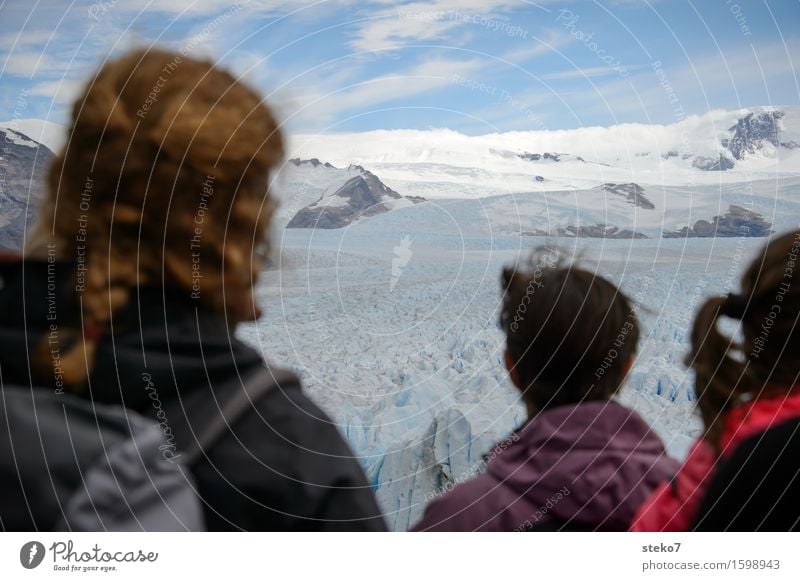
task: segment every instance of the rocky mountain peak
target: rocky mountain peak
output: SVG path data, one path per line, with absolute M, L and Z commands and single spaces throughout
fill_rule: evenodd
M 731 138 L 722 140 L 722 145 L 729 150 L 735 159 L 740 160 L 744 158 L 746 154 L 754 154 L 767 143 L 779 147 L 779 121 L 784 115 L 783 111 L 771 111 L 758 114 L 750 113 L 739 119 L 736 124 L 728 129 L 733 133 Z
M 287 161 L 298 167 L 305 165 L 309 165 L 315 168 L 321 166 L 331 169 L 338 169 L 331 164 L 327 162 L 323 163 L 317 158 L 313 158 L 305 160 L 298 158 L 293 158 Z
M 533 153 L 525 152 L 517 155 L 519 158 L 528 161 L 548 161 L 559 162 L 565 158 L 574 159 L 581 162 L 586 161 L 579 156 L 573 156 L 569 154 L 549 152 L 539 153 Z
M 701 219 L 695 222 L 694 227 L 684 227 L 678 231 L 664 233 L 663 238 L 724 237 L 764 237 L 772 234 L 771 225 L 762 215 L 737 205 L 731 203 L 727 212 L 721 216 L 714 216 L 710 221 Z
M 311 228 L 332 229 L 344 227 L 362 218 L 386 212 L 395 207 L 422 202 L 424 198 L 414 197 L 405 197 L 387 186 L 374 174 L 358 165 L 350 164 L 345 171 L 350 174 L 357 173 L 331 194 L 325 194 L 314 203 L 299 210 L 287 224 L 286 228 Z
M 649 210 L 655 209 L 655 205 L 645 196 L 645 190 L 640 185 L 631 182 L 618 184 L 614 183 L 605 183 L 600 188 L 605 192 L 624 197 L 631 204 L 638 207 Z

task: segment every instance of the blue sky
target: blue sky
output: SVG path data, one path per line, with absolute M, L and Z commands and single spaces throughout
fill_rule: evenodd
M 537 129 L 562 129 L 629 122 L 671 123 L 711 109 L 800 104 L 800 85 L 795 70 L 800 62 L 800 1 L 682 1 L 530 2 L 519 0 L 436 0 L 429 2 L 252 0 L 230 5 L 210 0 L 96 1 L 16 0 L 0 4 L 0 119 L 39 118 L 64 123 L 82 82 L 103 60 L 133 47 L 156 45 L 191 49 L 190 54 L 216 60 L 260 89 L 292 131 L 315 132 L 448 128 L 470 134 Z

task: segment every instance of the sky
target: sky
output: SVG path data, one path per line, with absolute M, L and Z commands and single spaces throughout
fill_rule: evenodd
M 800 87 L 795 64 L 800 64 L 800 0 L 760 1 L 739 0 L 530 2 L 523 0 L 443 0 L 400 2 L 385 0 L 249 0 L 236 4 L 202 0 L 100 1 L 0 0 L 0 120 L 34 118 L 67 124 L 70 105 L 95 67 L 131 48 L 158 46 L 213 60 L 259 89 L 290 131 L 302 133 L 357 132 L 373 130 L 446 128 L 472 135 L 519 130 L 558 130 L 636 122 L 668 124 L 713 110 L 800 103 Z

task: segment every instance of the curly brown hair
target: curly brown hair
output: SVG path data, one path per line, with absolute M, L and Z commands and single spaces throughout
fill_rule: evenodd
M 506 334 L 507 349 L 522 384 L 520 388 L 530 409 L 538 411 L 557 406 L 593 400 L 607 400 L 617 392 L 623 382 L 637 348 L 640 330 L 635 307 L 616 285 L 599 275 L 573 264 L 564 264 L 561 251 L 556 248 L 540 247 L 535 250 L 525 266 L 504 268 L 500 282 L 504 291 L 499 323 Z
M 746 401 L 763 396 L 784 395 L 797 384 L 800 377 L 800 360 L 797 355 L 800 350 L 800 286 L 794 275 L 800 267 L 800 230 L 795 230 L 773 239 L 761 249 L 743 274 L 741 280 L 741 294 L 709 297 L 697 311 L 691 332 L 691 348 L 684 363 L 696 373 L 695 390 L 705 429 L 705 437 L 714 448 L 719 448 L 723 417 L 728 410 Z M 741 342 L 720 332 L 717 321 L 721 315 L 741 321 Z
M 74 105 L 67 143 L 49 170 L 48 193 L 26 252 L 30 256 L 43 256 L 48 246 L 56 248 L 57 257 L 75 262 L 75 289 L 82 313 L 82 329 L 60 329 L 60 343 L 72 346 L 60 359 L 65 383 L 79 390 L 88 377 L 99 337 L 106 331 L 114 312 L 128 303 L 133 287 L 150 283 L 182 289 L 204 307 L 223 313 L 233 322 L 254 317 L 256 310 L 251 293 L 261 266 L 253 257 L 267 242 L 267 229 L 274 207 L 268 195 L 269 171 L 283 156 L 283 138 L 273 114 L 255 91 L 212 63 L 161 50 L 136 50 L 101 67 Z

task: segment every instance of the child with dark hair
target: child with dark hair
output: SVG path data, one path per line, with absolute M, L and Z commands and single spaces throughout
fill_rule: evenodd
M 562 263 L 558 250 L 543 248 L 536 251 L 528 267 L 505 269 L 502 276 L 503 294 L 500 322 L 506 336 L 505 362 L 512 382 L 520 392 L 529 414 L 528 421 L 493 450 L 482 474 L 432 501 L 414 530 L 502 531 L 523 530 L 627 530 L 637 507 L 660 483 L 674 474 L 678 464 L 665 456 L 664 446 L 639 415 L 613 400 L 632 364 L 639 336 L 638 309 L 613 283 L 587 270 Z
M 800 229 L 771 240 L 756 256 L 741 278 L 741 294 L 710 297 L 700 308 L 695 316 L 687 365 L 695 371 L 697 400 L 705 429 L 672 483 L 662 485 L 638 511 L 632 529 L 642 531 L 725 530 L 796 530 L 800 525 L 800 505 L 797 500 L 800 489 L 800 361 L 797 355 L 800 348 L 800 287 L 795 279 L 800 263 Z M 717 329 L 720 316 L 740 321 L 741 341 L 727 337 Z

